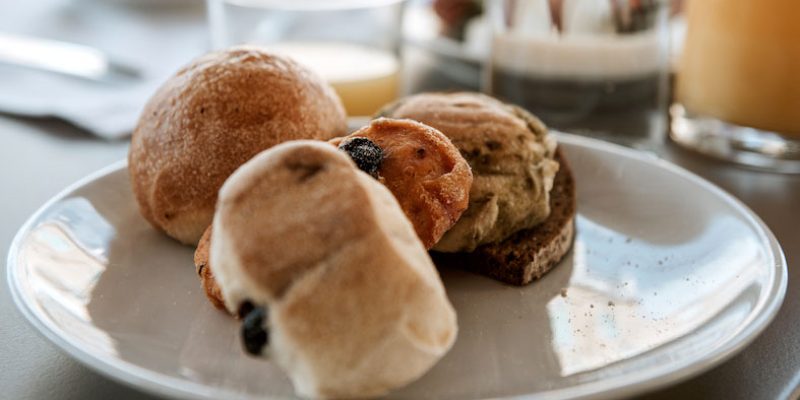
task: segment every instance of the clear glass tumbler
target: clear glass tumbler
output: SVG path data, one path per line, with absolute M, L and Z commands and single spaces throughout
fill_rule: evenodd
M 321 74 L 339 92 L 349 116 L 370 116 L 383 105 L 397 97 L 399 89 L 400 63 L 399 58 L 402 0 L 207 0 L 212 43 L 213 48 L 222 48 L 238 44 L 256 44 L 291 57 Z
M 677 77 L 676 103 L 671 106 L 672 125 L 671 136 L 677 143 L 709 155 L 747 165 L 773 171 L 800 173 L 800 22 L 800 0 L 692 0 L 687 3 L 687 33 Z
M 539 117 L 549 126 L 559 130 L 592 136 L 632 146 L 647 147 L 663 142 L 667 131 L 668 76 L 669 70 L 669 0 L 488 0 L 487 5 L 492 28 L 492 46 L 485 85 L 488 93 L 524 107 Z

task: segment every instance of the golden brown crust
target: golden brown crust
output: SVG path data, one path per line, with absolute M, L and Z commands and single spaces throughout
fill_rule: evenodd
M 435 129 L 415 121 L 380 118 L 346 137 L 331 139 L 331 143 L 338 146 L 341 141 L 356 137 L 366 137 L 375 143 L 383 150 L 384 158 L 379 170 L 380 181 L 389 189 L 398 201 L 405 214 L 411 221 L 419 238 L 428 249 L 434 246 L 446 231 L 454 225 L 468 206 L 470 188 L 472 184 L 472 173 L 469 166 L 458 150 L 444 134 Z
M 205 294 L 208 299 L 216 308 L 227 312 L 224 302 L 222 293 L 214 277 L 210 262 L 210 241 L 212 229 L 210 225 L 201 237 L 194 255 L 194 262 L 197 273 L 201 280 L 201 285 L 204 290 Z
M 325 140 L 346 133 L 346 117 L 340 101 L 332 89 L 317 76 L 295 62 L 266 52 L 257 48 L 243 46 L 205 55 L 179 71 L 158 90 L 146 105 L 133 135 L 129 155 L 129 171 L 133 190 L 142 214 L 152 225 L 184 243 L 195 244 L 211 222 L 218 191 L 227 177 L 239 166 L 261 151 L 283 141 L 302 138 Z

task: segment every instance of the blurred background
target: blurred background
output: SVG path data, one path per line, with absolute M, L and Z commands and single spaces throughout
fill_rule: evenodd
M 259 45 L 296 58 L 321 74 L 340 94 L 351 118 L 366 118 L 397 97 L 422 91 L 478 90 L 527 108 L 556 130 L 593 137 L 649 152 L 695 172 L 738 197 L 764 219 L 784 246 L 790 267 L 800 254 L 797 205 L 800 198 L 800 103 L 800 0 L 175 0 L 0 0 L 0 185 L 9 192 L 2 201 L 0 244 L 7 244 L 28 215 L 60 189 L 89 172 L 126 157 L 129 136 L 146 101 L 165 80 L 193 58 L 212 50 L 243 43 Z M 800 334 L 796 334 L 800 296 L 793 295 L 793 279 L 777 321 L 745 352 L 710 372 L 653 396 L 657 398 L 797 398 L 800 381 Z M 0 294 L 0 340 L 10 345 L 0 353 L 8 365 L 0 376 L 0 387 L 9 390 L 7 398 L 145 398 L 83 368 L 37 336 L 15 312 L 8 294 Z
M 2 0 L 0 20 L 0 112 L 21 116 L 58 118 L 103 138 L 121 138 L 130 134 L 142 105 L 154 90 L 182 65 L 206 51 L 241 44 L 255 44 L 292 56 L 323 75 L 340 92 L 350 116 L 368 116 L 393 99 L 406 94 L 434 90 L 479 90 L 529 109 L 551 127 L 656 152 L 668 137 L 685 147 L 718 158 L 772 171 L 799 172 L 800 88 L 796 74 L 800 59 L 795 39 L 800 33 L 793 21 L 800 13 L 800 5 L 790 0 L 751 1 L 609 0 L 39 0 L 21 5 Z
M 404 94 L 434 90 L 478 90 L 526 107 L 555 129 L 592 136 L 644 149 L 656 149 L 671 132 L 675 142 L 710 155 L 768 169 L 798 172 L 798 84 L 792 72 L 799 62 L 791 17 L 800 14 L 797 4 L 787 0 L 771 0 L 768 4 L 743 0 L 730 4 L 718 0 L 698 1 L 695 5 L 666 0 L 298 0 L 37 0 L 22 8 L 4 0 L 6 11 L 0 15 L 0 110 L 9 114 L 60 118 L 99 136 L 117 138 L 130 134 L 143 103 L 159 84 L 185 63 L 207 51 L 239 44 L 256 44 L 294 57 L 319 72 L 337 89 L 351 116 L 369 116 L 384 104 Z

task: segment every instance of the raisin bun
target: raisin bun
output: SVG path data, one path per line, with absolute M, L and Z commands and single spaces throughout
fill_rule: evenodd
M 129 172 L 133 190 L 143 216 L 155 227 L 185 244 L 196 244 L 212 219 L 218 191 L 227 177 L 237 168 L 256 154 L 280 142 L 302 138 L 326 140 L 346 133 L 346 117 L 341 102 L 331 87 L 318 76 L 291 60 L 253 47 L 242 46 L 204 55 L 180 70 L 161 87 L 148 102 L 133 133 L 129 155 Z
M 444 252 L 470 252 L 482 245 L 501 242 L 519 230 L 531 228 L 545 221 L 550 213 L 550 193 L 559 165 L 555 158 L 557 143 L 540 120 L 524 110 L 479 93 L 462 92 L 458 93 L 424 93 L 401 99 L 382 110 L 380 115 L 393 118 L 406 118 L 416 120 L 439 130 L 451 140 L 471 166 L 474 180 L 469 195 L 469 206 L 455 226 L 446 233 L 433 249 Z
M 227 180 L 220 191 L 211 237 L 210 258 L 228 310 L 243 316 L 242 335 L 247 352 L 272 358 L 286 371 L 299 395 L 309 397 L 336 398 L 375 397 L 417 379 L 451 348 L 457 332 L 456 317 L 434 265 L 394 197 L 384 185 L 357 168 L 351 158 L 326 142 L 295 141 L 277 145 L 248 161 Z
M 469 194 L 473 179 L 471 170 L 467 162 L 447 137 L 436 129 L 415 121 L 380 118 L 346 137 L 331 139 L 331 143 L 346 151 L 359 162 L 360 151 L 358 138 L 367 139 L 377 147 L 382 156 L 380 161 L 375 164 L 375 177 L 390 190 L 413 225 L 417 234 L 427 248 L 433 247 L 439 240 L 459 219 L 468 206 Z

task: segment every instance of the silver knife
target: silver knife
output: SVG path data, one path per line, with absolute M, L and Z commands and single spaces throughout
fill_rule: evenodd
M 114 62 L 105 54 L 99 50 L 89 46 L 59 41 L 10 34 L 0 33 L 0 63 L 58 73 L 96 81 L 108 82 L 112 81 L 136 79 L 140 77 L 139 71 L 134 68 Z

